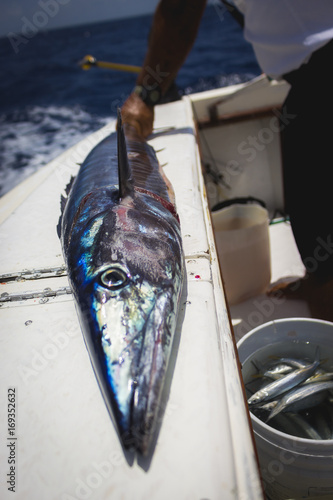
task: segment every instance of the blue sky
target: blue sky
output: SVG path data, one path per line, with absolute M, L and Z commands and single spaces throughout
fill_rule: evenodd
M 49 29 L 80 24 L 120 18 L 155 12 L 154 11 L 159 0 L 1 0 L 0 32 L 0 36 L 5 36 L 12 32 L 23 36 L 32 32 L 37 29 Z

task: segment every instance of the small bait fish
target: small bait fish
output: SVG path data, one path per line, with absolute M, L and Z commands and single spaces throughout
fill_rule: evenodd
M 333 439 L 333 407 L 332 403 L 333 383 L 333 372 L 324 370 L 320 365 L 328 360 L 319 360 L 319 345 L 316 349 L 315 361 L 312 363 L 306 360 L 293 358 L 270 356 L 270 361 L 265 364 L 256 360 L 253 364 L 257 371 L 246 385 L 248 393 L 250 390 L 249 384 L 257 381 L 257 387 L 254 393 L 252 393 L 248 399 L 249 408 L 251 412 L 264 422 L 285 433 L 309 439 Z M 260 379 L 262 380 L 261 387 L 258 386 Z M 304 369 L 306 374 L 304 378 Z
M 274 399 L 285 392 L 300 384 L 313 374 L 319 365 L 320 362 L 318 354 L 316 355 L 316 359 L 313 363 L 289 373 L 283 378 L 279 378 L 268 384 L 251 396 L 248 400 L 248 404 L 250 407 L 261 403 L 267 401 Z
M 270 414 L 267 420 L 268 421 L 282 411 L 290 411 L 295 412 L 315 406 L 324 401 L 326 396 L 325 391 L 333 389 L 333 380 L 328 382 L 316 382 L 298 387 L 292 390 L 282 397 Z

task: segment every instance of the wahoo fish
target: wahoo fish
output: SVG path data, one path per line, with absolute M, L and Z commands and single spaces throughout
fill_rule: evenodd
M 152 448 L 161 406 L 161 399 L 180 306 L 180 299 L 184 277 L 184 261 L 179 219 L 176 211 L 172 187 L 164 175 L 152 147 L 130 126 L 121 122 L 121 115 L 118 111 L 117 131 L 104 139 L 93 149 L 82 164 L 77 175 L 66 188 L 67 197 L 62 197 L 62 213 L 58 226 L 69 279 L 88 352 L 105 402 L 119 435 L 123 447 L 147 455 Z

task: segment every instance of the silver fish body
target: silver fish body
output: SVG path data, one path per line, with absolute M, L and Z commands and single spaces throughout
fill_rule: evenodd
M 249 407 L 268 401 L 272 400 L 284 393 L 290 390 L 303 382 L 313 374 L 319 365 L 320 363 L 318 356 L 317 356 L 315 361 L 312 363 L 289 373 L 285 376 L 274 381 L 266 385 L 260 389 L 248 399 L 248 403 Z
M 112 134 L 96 146 L 86 158 L 68 192 L 68 199 L 62 201 L 63 209 L 59 230 L 70 283 L 74 295 L 83 333 L 92 364 L 108 409 L 114 421 L 124 448 L 133 448 L 146 455 L 151 449 L 160 410 L 161 400 L 177 319 L 184 276 L 184 263 L 179 220 L 174 206 L 171 187 L 161 172 L 154 150 L 130 126 L 123 129 L 119 115 L 117 133 Z
M 333 381 L 329 381 L 325 382 L 317 382 L 300 386 L 295 388 L 282 397 L 275 406 L 266 421 L 270 420 L 282 411 L 297 412 L 317 405 L 324 401 L 326 397 L 326 391 L 333 389 Z
M 310 363 L 304 360 L 288 357 L 280 357 L 282 358 L 277 358 L 279 363 L 279 364 L 288 365 L 291 367 L 301 369 L 299 368 L 303 368 L 309 365 Z M 276 357 L 272 356 L 272 360 L 273 359 Z
M 293 369 L 293 367 L 287 364 L 280 363 L 265 371 L 262 375 L 263 377 L 275 379 L 279 378 L 284 375 L 290 373 Z
M 314 382 L 321 382 L 333 380 L 333 373 L 331 372 L 323 372 L 323 371 L 319 369 L 317 370 L 316 370 L 314 374 L 306 380 L 303 384 L 310 384 Z

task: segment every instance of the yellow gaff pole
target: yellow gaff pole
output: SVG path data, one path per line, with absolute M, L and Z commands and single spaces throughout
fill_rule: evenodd
M 104 61 L 97 61 L 94 57 L 90 55 L 86 55 L 79 63 L 82 69 L 87 70 L 91 69 L 93 67 L 97 67 L 126 72 L 138 73 L 141 71 L 141 67 L 137 66 L 117 63 L 108 62 Z

